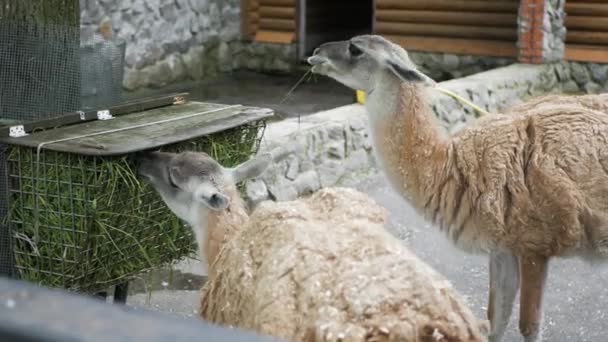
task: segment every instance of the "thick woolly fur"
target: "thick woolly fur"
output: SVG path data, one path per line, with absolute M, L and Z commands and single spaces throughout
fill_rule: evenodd
M 466 129 L 451 137 L 442 137 L 434 127 L 433 115 L 426 102 L 425 88 L 417 85 L 400 84 L 393 112 L 383 114 L 383 119 L 376 122 L 372 133 L 377 153 L 390 179 L 423 215 L 439 225 L 453 242 L 465 249 L 475 251 L 508 250 L 517 255 L 533 254 L 547 257 L 574 254 L 589 256 L 604 254 L 608 256 L 608 158 L 608 115 L 590 108 L 597 98 L 585 97 L 582 105 L 573 99 L 568 103 L 555 103 L 541 98 L 532 106 L 525 104 L 527 110 L 500 115 L 487 116 Z M 383 96 L 379 93 L 372 94 L 371 102 L 374 107 L 374 96 Z
M 366 91 L 366 107 L 374 149 L 380 165 L 391 185 L 425 217 L 438 225 L 455 244 L 466 251 L 490 253 L 490 284 L 488 314 L 492 327 L 490 341 L 500 341 L 504 335 L 516 294 L 520 290 L 520 331 L 526 342 L 542 340 L 542 301 L 550 257 L 558 256 L 578 256 L 591 260 L 606 260 L 608 254 L 608 95 L 563 96 L 551 95 L 516 106 L 502 114 L 488 115 L 451 136 L 440 134 L 426 94 L 433 89 L 434 82 L 417 70 L 404 49 L 380 36 L 363 35 L 344 41 L 325 43 L 317 49 L 309 59 L 313 72 L 327 75 L 354 89 Z
M 260 175 L 273 159 L 272 153 L 259 155 L 233 169 L 226 169 L 204 153 L 183 152 L 179 154 L 152 152 L 141 155 L 139 170 L 154 186 L 174 213 L 190 223 L 197 236 L 202 260 L 210 261 L 208 281 L 201 291 L 201 317 L 211 322 L 248 329 L 291 341 L 486 341 L 489 328 L 486 322 L 478 321 L 449 282 L 407 250 L 400 242 L 384 229 L 386 211 L 364 194 L 350 189 L 324 189 L 308 198 L 285 203 L 264 202 L 249 216 L 234 183 Z
M 201 291 L 201 315 L 204 319 L 224 325 L 237 326 L 292 341 L 486 341 L 487 323 L 478 321 L 448 281 L 420 260 L 384 229 L 386 211 L 365 195 L 352 189 L 333 188 L 321 190 L 308 198 L 284 203 L 264 202 L 254 211 L 247 225 L 239 228 L 237 234 L 228 237 L 211 268 L 211 274 L 208 282 Z M 222 216 L 231 216 L 231 212 L 225 212 Z

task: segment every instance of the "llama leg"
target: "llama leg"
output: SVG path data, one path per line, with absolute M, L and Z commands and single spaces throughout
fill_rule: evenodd
M 513 305 L 519 286 L 519 267 L 517 258 L 509 252 L 501 252 L 493 251 L 490 255 L 490 284 L 489 295 L 488 316 L 491 326 L 491 332 L 489 338 L 490 342 L 500 342 L 508 325 L 512 311 Z
M 519 327 L 525 342 L 533 342 L 542 341 L 542 321 L 543 317 L 542 308 L 543 294 L 548 271 L 548 258 L 537 256 L 526 256 L 520 258 L 520 272 L 521 276 L 520 295 L 520 318 Z

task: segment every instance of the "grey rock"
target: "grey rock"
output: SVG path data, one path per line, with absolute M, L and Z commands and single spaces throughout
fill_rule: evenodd
M 221 42 L 218 48 L 218 58 L 219 70 L 222 71 L 229 71 L 233 68 L 231 62 L 232 58 L 229 46 L 226 42 Z
M 608 80 L 608 64 L 603 64 L 589 63 L 587 65 L 591 73 L 592 78 L 595 82 L 602 83 Z
M 125 72 L 123 80 L 123 87 L 127 90 L 132 91 L 137 89 L 141 87 L 142 85 L 142 72 L 137 70 L 131 69 L 126 69 Z
M 576 93 L 580 91 L 578 84 L 574 81 L 573 80 L 569 80 L 562 85 L 562 91 L 566 93 Z
M 336 159 L 344 159 L 345 155 L 345 146 L 344 141 L 335 141 L 337 142 L 332 142 L 327 145 L 327 154 L 329 158 Z
M 598 84 L 593 82 L 588 82 L 590 83 L 585 84 L 584 88 L 586 93 L 591 94 L 597 94 L 602 92 L 603 88 L 603 87 Z
M 444 54 L 443 57 L 443 64 L 446 70 L 455 70 L 459 67 L 460 61 L 458 56 L 451 54 Z
M 371 165 L 370 166 L 369 153 L 364 150 L 357 150 L 350 154 L 348 158 L 345 161 L 344 166 L 346 172 L 354 172 L 369 169 Z
M 199 46 L 191 49 L 187 53 L 182 56 L 182 60 L 186 69 L 186 73 L 191 79 L 198 80 L 202 79 L 204 75 L 204 68 L 203 64 L 204 52 L 205 50 L 203 46 Z
M 269 198 L 269 192 L 267 187 L 263 180 L 259 179 L 250 179 L 245 184 L 245 194 L 248 201 L 250 205 L 254 205 Z
M 299 195 L 304 195 L 312 193 L 321 188 L 320 178 L 316 171 L 312 170 L 300 174 L 293 183 L 293 185 Z
M 320 164 L 317 169 L 322 187 L 326 187 L 335 185 L 338 181 L 344 174 L 345 170 L 343 163 L 344 162 L 338 161 L 327 160 Z
M 271 184 L 267 182 L 267 187 L 269 192 L 271 196 L 270 198 L 277 201 L 288 201 L 293 200 L 298 197 L 298 192 L 294 186 L 291 182 L 283 178 L 279 177 L 276 182 Z
M 571 63 L 570 66 L 572 78 L 579 84 L 584 84 L 590 81 L 590 75 L 586 67 L 580 63 Z
M 290 180 L 295 180 L 298 175 L 299 171 L 299 162 L 298 158 L 294 155 L 293 155 L 286 159 L 287 167 L 287 169 L 285 173 L 285 178 L 289 179 Z

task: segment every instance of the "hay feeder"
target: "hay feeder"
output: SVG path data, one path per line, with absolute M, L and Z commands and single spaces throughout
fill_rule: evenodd
M 11 240 L 14 267 L 19 278 L 47 286 L 76 290 L 89 293 L 99 293 L 113 286 L 123 286 L 138 273 L 174 261 L 190 254 L 194 249 L 194 242 L 189 230 L 168 210 L 154 190 L 137 176 L 134 153 L 152 149 L 171 151 L 193 150 L 206 152 L 227 166 L 235 165 L 247 159 L 257 150 L 267 118 L 273 115 L 272 110 L 238 105 L 227 105 L 187 101 L 185 93 L 125 103 L 102 111 L 70 113 L 57 118 L 33 123 L 0 127 L 0 142 L 5 145 L 8 196 L 7 235 Z

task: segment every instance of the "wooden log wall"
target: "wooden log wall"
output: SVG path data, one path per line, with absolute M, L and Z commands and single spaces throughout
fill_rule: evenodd
M 480 55 L 514 57 L 517 52 L 517 19 L 520 0 L 376 0 L 376 8 L 374 32 L 382 35 L 398 43 L 407 49 L 422 51 Z
M 608 0 L 567 0 L 565 6 L 566 14 L 565 25 L 567 29 L 566 40 L 566 48 L 565 55 L 566 59 L 573 60 L 595 62 L 608 63 Z
M 242 16 L 242 33 L 244 38 L 261 42 L 280 43 L 290 43 L 295 40 L 296 26 L 296 0 L 241 0 Z

